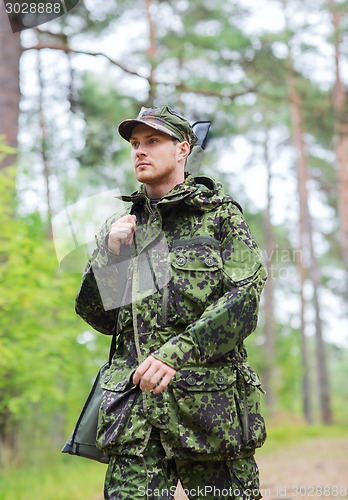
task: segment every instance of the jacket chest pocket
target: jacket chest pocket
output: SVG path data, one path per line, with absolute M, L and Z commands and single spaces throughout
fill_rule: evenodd
M 181 244 L 177 243 L 170 255 L 171 278 L 168 289 L 166 308 L 166 316 L 170 321 L 184 323 L 192 322 L 200 316 L 207 306 L 221 295 L 221 290 L 222 284 L 221 273 L 223 265 L 221 256 L 216 244 Z

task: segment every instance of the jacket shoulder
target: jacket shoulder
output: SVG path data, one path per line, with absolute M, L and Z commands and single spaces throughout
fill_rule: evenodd
M 205 176 L 198 176 L 194 178 L 194 180 L 198 190 L 195 197 L 197 202 L 200 203 L 203 210 L 213 210 L 219 208 L 228 212 L 235 212 L 243 215 L 243 210 L 240 204 L 229 194 L 225 193 L 223 186 L 220 182 L 211 177 Z

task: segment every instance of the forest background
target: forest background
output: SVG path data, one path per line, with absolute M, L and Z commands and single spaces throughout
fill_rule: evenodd
M 141 106 L 171 105 L 191 120 L 212 120 L 210 139 L 199 172 L 219 179 L 228 191 L 242 205 L 253 234 L 264 255 L 269 277 L 263 296 L 258 328 L 247 342 L 251 363 L 261 375 L 265 389 L 264 408 L 271 429 L 281 424 L 286 435 L 293 426 L 345 429 L 348 417 L 348 310 L 348 126 L 347 111 L 348 61 L 348 1 L 340 0 L 185 1 L 142 0 L 138 2 L 109 0 L 98 2 L 86 0 L 60 19 L 20 33 L 12 33 L 2 2 L 0 6 L 0 204 L 1 222 L 0 245 L 0 462 L 12 484 L 0 481 L 0 499 L 18 480 L 18 469 L 27 482 L 36 477 L 33 470 L 56 470 L 47 481 L 58 485 L 62 471 L 87 488 L 95 470 L 71 457 L 60 457 L 60 449 L 72 429 L 95 374 L 107 357 L 109 339 L 93 331 L 74 314 L 74 299 L 80 283 L 83 259 L 69 268 L 58 264 L 53 223 L 70 210 L 77 225 L 83 226 L 81 239 L 85 244 L 106 214 L 114 212 L 114 190 L 130 192 L 136 188 L 130 166 L 128 145 L 117 135 L 117 123 L 138 113 Z M 80 498 L 77 493 L 64 497 L 62 482 L 58 492 L 34 498 Z M 22 498 L 20 492 L 8 498 Z

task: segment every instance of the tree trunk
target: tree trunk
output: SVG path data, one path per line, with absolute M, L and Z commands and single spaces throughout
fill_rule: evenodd
M 18 124 L 20 95 L 19 80 L 19 63 L 22 51 L 19 33 L 12 33 L 9 21 L 5 9 L 4 3 L 0 1 L 0 103 L 0 135 L 4 135 L 4 139 L 6 144 L 13 147 L 17 147 Z M 0 162 L 0 169 L 14 163 L 16 155 L 10 155 Z
M 331 13 L 334 30 L 334 35 L 335 65 L 336 75 L 333 96 L 333 103 L 335 111 L 335 146 L 338 169 L 337 183 L 338 199 L 338 208 L 340 219 L 340 224 L 342 243 L 342 252 L 346 270 L 348 274 L 348 125 L 345 111 L 347 103 L 346 92 L 345 86 L 341 78 L 341 48 L 340 31 L 341 15 L 338 11 L 334 0 L 329 0 L 329 9 Z
M 44 82 L 42 74 L 41 51 L 38 51 L 37 55 L 38 61 L 38 76 L 40 89 L 39 94 L 39 120 L 41 132 L 41 153 L 43 165 L 43 174 L 45 183 L 47 214 L 48 239 L 52 239 L 53 238 L 51 221 L 52 219 L 51 200 L 50 179 L 50 168 L 48 155 L 47 148 L 47 131 L 46 122 L 44 114 L 43 91 L 44 93 Z
M 313 288 L 313 305 L 315 313 L 315 325 L 316 355 L 318 378 L 319 399 L 320 403 L 321 416 L 323 423 L 328 424 L 332 423 L 332 418 L 329 383 L 325 348 L 322 331 L 322 323 L 320 315 L 319 290 L 321 279 L 320 270 L 314 250 L 312 222 L 309 210 L 308 201 L 308 192 L 307 187 L 309 178 L 308 169 L 308 160 L 304 138 L 304 132 L 301 102 L 301 97 L 296 87 L 296 80 L 291 62 L 288 81 L 289 85 L 289 96 L 290 100 L 293 135 L 298 157 L 297 161 L 298 175 L 298 185 L 300 205 L 300 218 L 303 225 L 301 246 L 303 251 L 302 258 L 307 259 L 309 269 Z
M 267 170 L 267 205 L 264 213 L 263 222 L 265 239 L 266 261 L 266 266 L 268 274 L 268 279 L 265 285 L 264 295 L 265 311 L 265 343 L 266 365 L 263 376 L 266 390 L 266 399 L 267 407 L 272 415 L 275 409 L 276 403 L 273 386 L 275 358 L 275 332 L 274 309 L 274 287 L 272 273 L 273 268 L 272 263 L 272 257 L 274 249 L 274 240 L 273 229 L 270 218 L 272 201 L 271 192 L 271 187 L 272 177 L 270 160 L 269 155 L 269 143 L 268 132 L 266 129 L 266 137 L 264 143 L 264 159 Z
M 0 133 L 3 137 L 5 144 L 13 148 L 17 148 L 18 123 L 20 98 L 19 79 L 19 63 L 22 52 L 19 33 L 12 33 L 9 21 L 5 9 L 4 2 L 0 2 L 0 119 Z M 3 408 L 0 413 L 0 465 L 5 465 L 12 461 L 16 453 L 17 438 L 16 427 L 11 414 L 7 408 Z M 16 154 L 0 156 L 0 175 L 3 179 L 8 173 L 8 166 L 14 164 L 16 160 Z M 11 195 L 7 196 L 6 201 L 6 208 L 11 215 L 12 213 L 12 203 L 15 193 L 14 184 L 10 183 Z M 3 254 L 2 261 L 6 261 L 7 256 Z
M 5 467 L 12 463 L 16 460 L 18 451 L 18 430 L 11 414 L 7 409 L 3 409 L 0 415 L 0 466 Z
M 145 5 L 147 21 L 148 21 L 149 39 L 149 46 L 147 51 L 147 55 L 150 66 L 150 73 L 148 77 L 149 89 L 149 93 L 147 103 L 148 107 L 153 107 L 154 103 L 156 90 L 155 75 L 155 63 L 157 55 L 156 38 L 155 28 L 152 17 L 151 10 L 152 4 L 152 0 L 146 0 Z
M 302 375 L 302 387 L 303 411 L 305 419 L 308 424 L 313 424 L 312 395 L 310 373 L 310 368 L 308 346 L 306 332 L 306 321 L 305 317 L 306 301 L 304 294 L 304 289 L 307 276 L 307 272 L 304 266 L 303 259 L 300 257 L 297 258 L 297 266 L 300 277 L 300 288 L 301 310 L 300 316 L 301 322 L 300 327 L 301 349 Z M 301 217 L 299 227 L 300 225 L 299 238 L 301 243 L 300 246 L 300 255 L 303 255 L 303 244 L 305 237 L 304 225 Z
M 316 359 L 318 379 L 318 388 L 321 417 L 323 423 L 328 424 L 332 424 L 332 415 L 330 397 L 330 393 L 325 346 L 322 331 L 322 323 L 320 315 L 320 309 L 319 292 L 321 280 L 321 274 L 317 259 L 314 250 L 312 221 L 309 209 L 307 184 L 309 179 L 308 158 L 304 138 L 304 129 L 301 96 L 297 88 L 297 82 L 293 63 L 291 41 L 288 44 L 289 51 L 288 64 L 288 90 L 291 113 L 292 132 L 297 155 L 298 186 L 300 210 L 300 224 L 304 224 L 301 233 L 301 258 L 304 259 L 303 265 L 309 269 L 310 277 L 312 282 L 313 292 L 312 300 L 315 316 Z M 289 22 L 287 15 L 287 6 L 288 0 L 282 0 L 284 15 L 287 27 L 290 33 Z

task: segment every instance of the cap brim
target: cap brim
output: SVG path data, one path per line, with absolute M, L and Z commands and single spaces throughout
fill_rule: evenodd
M 159 124 L 151 123 L 147 121 L 139 119 L 131 119 L 122 121 L 118 128 L 119 133 L 125 140 L 129 141 L 131 137 L 134 127 L 140 124 L 143 124 L 151 128 L 159 131 L 179 140 L 180 140 L 171 130 Z

